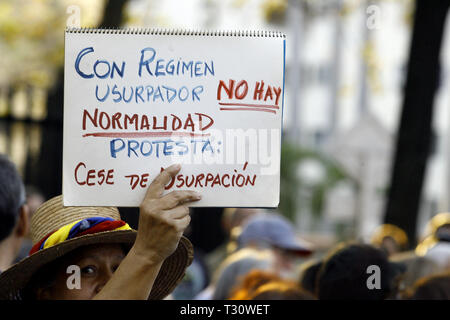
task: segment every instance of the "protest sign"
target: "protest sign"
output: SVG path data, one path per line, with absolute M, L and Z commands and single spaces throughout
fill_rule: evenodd
M 74 206 L 96 205 L 101 206 L 139 206 L 151 181 L 164 168 L 177 162 L 182 165 L 181 171 L 166 187 L 167 192 L 179 189 L 197 190 L 203 197 L 195 206 L 252 207 L 276 207 L 279 201 L 281 137 L 284 85 L 285 36 L 277 32 L 188 32 L 184 31 L 67 29 L 65 36 L 65 68 L 63 170 L 63 190 L 64 204 Z

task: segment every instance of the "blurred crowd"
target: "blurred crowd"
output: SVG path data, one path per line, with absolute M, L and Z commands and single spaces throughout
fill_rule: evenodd
M 219 300 L 319 300 L 327 299 L 382 300 L 450 300 L 450 213 L 439 213 L 428 222 L 426 233 L 417 246 L 412 250 L 405 232 L 397 226 L 386 224 L 380 225 L 374 232 L 370 242 L 352 241 L 338 243 L 328 248 L 315 248 L 314 243 L 309 243 L 302 239 L 291 222 L 280 214 L 257 209 L 226 209 L 223 218 L 223 225 L 228 235 L 226 243 L 206 256 L 196 256 L 183 281 L 172 294 L 172 299 Z
M 185 300 L 318 300 L 328 299 L 383 300 L 450 300 L 450 213 L 437 213 L 428 223 L 425 234 L 414 249 L 405 232 L 397 226 L 386 224 L 380 226 L 374 231 L 370 243 L 354 241 L 339 243 L 325 249 L 303 239 L 289 220 L 277 212 L 246 208 L 226 208 L 222 216 L 222 225 L 227 237 L 224 243 L 208 254 L 204 254 L 194 248 L 194 257 L 183 279 L 166 299 Z M 32 245 L 29 239 L 29 222 L 34 212 L 46 200 L 39 191 L 31 187 L 22 190 L 18 184 L 16 195 L 21 205 L 15 212 L 15 216 L 7 216 L 3 210 L 8 200 L 0 189 L 0 211 L 2 218 L 0 245 L 0 270 L 4 271 L 27 256 Z M 14 170 L 6 167 L 10 165 L 6 158 L 1 158 L 2 162 L 0 168 L 3 173 Z

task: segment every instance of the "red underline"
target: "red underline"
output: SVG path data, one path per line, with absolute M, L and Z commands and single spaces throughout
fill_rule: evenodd
M 219 102 L 220 105 L 234 106 L 238 106 L 253 107 L 264 108 L 279 109 L 279 107 L 275 105 L 270 105 L 258 104 L 254 104 L 236 103 L 227 103 Z
M 88 136 L 97 137 L 107 137 L 128 138 L 151 137 L 165 137 L 178 136 L 199 137 L 210 136 L 210 134 L 204 134 L 184 132 L 97 132 L 95 133 L 87 133 L 82 135 L 82 137 L 90 137 Z
M 240 107 L 238 108 L 220 108 L 220 110 L 226 110 L 243 111 L 255 111 L 268 112 L 276 114 L 276 111 L 264 108 L 248 108 Z

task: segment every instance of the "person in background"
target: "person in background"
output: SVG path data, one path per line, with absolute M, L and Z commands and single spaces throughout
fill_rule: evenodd
M 301 288 L 308 291 L 310 294 L 315 295 L 316 292 L 317 278 L 318 273 L 322 265 L 322 260 L 310 260 L 300 265 L 299 278 L 298 282 Z
M 35 187 L 30 185 L 25 186 L 26 194 L 26 203 L 29 209 L 29 218 L 31 219 L 33 215 L 40 206 L 45 202 L 45 198 L 41 192 Z M 20 249 L 14 261 L 15 264 L 20 261 L 27 256 L 32 247 L 32 244 L 30 230 L 29 230 L 24 238 Z
M 190 300 L 192 299 L 208 286 L 210 282 L 209 278 L 209 274 L 202 255 L 201 251 L 196 248 L 194 250 L 194 258 L 191 264 L 187 269 L 185 275 L 183 279 L 178 285 L 172 293 L 171 296 L 174 300 Z
M 321 300 L 381 300 L 390 299 L 396 297 L 400 276 L 405 272 L 406 268 L 403 264 L 390 262 L 385 252 L 370 245 L 355 243 L 342 243 L 332 250 L 325 258 L 317 276 L 316 296 Z M 370 283 L 380 287 L 369 287 L 369 277 L 372 277 Z
M 273 255 L 274 259 L 273 271 L 277 273 L 281 277 L 286 279 L 297 280 L 298 276 L 297 271 L 297 265 L 305 258 L 310 256 L 313 251 L 311 244 L 299 238 L 295 231 L 294 227 L 291 222 L 279 214 L 268 213 L 252 216 L 242 227 L 242 231 L 238 238 L 238 248 L 252 248 L 258 250 L 270 250 Z
M 448 270 L 450 257 L 450 244 L 448 241 L 448 236 L 450 228 L 450 213 L 441 213 L 434 216 L 426 225 L 424 236 L 415 249 L 396 253 L 389 256 L 391 261 L 405 264 L 407 269 L 402 277 L 402 281 L 400 289 L 402 291 L 414 285 L 419 279 Z
M 269 282 L 257 288 L 253 294 L 249 298 L 249 300 L 317 300 L 313 295 L 297 286 L 295 282 L 291 282 L 284 280 L 278 281 Z
M 222 264 L 216 272 L 210 285 L 195 298 L 198 299 L 217 299 L 221 300 L 229 298 L 233 287 L 238 284 L 238 278 L 254 269 L 270 271 L 285 279 L 297 279 L 296 264 L 301 258 L 309 256 L 312 252 L 311 245 L 297 237 L 293 225 L 285 218 L 278 214 L 266 213 L 252 214 L 242 226 L 242 230 L 237 239 L 237 251 L 230 255 Z
M 313 295 L 301 288 L 296 282 L 282 279 L 279 276 L 272 272 L 257 270 L 253 270 L 246 274 L 238 284 L 234 288 L 230 296 L 229 300 L 310 300 L 315 299 Z
M 227 237 L 224 243 L 205 256 L 206 263 L 211 277 L 212 274 L 227 257 L 237 250 L 237 239 L 242 231 L 242 225 L 252 216 L 262 213 L 262 209 L 244 208 L 225 208 L 222 217 L 222 227 Z
M 444 213 L 440 213 L 434 216 L 427 224 L 425 233 L 425 237 L 418 245 L 415 250 L 417 255 L 425 257 L 433 261 L 438 267 L 440 272 L 450 271 L 450 215 L 449 211 Z
M 419 279 L 413 286 L 405 291 L 403 295 L 403 299 L 408 300 L 450 300 L 450 273 L 448 272 L 446 273 L 433 275 Z
M 402 278 L 399 287 L 399 291 L 402 291 L 409 287 L 413 286 L 416 281 L 421 278 L 432 275 L 436 273 L 441 272 L 441 269 L 437 263 L 430 258 L 425 256 L 418 256 L 413 249 L 408 251 L 402 252 L 390 256 L 389 260 L 396 263 L 400 263 L 406 266 L 406 271 L 402 274 Z
M 259 287 L 269 282 L 278 281 L 282 281 L 282 279 L 276 274 L 272 272 L 260 270 L 252 270 L 243 276 L 232 290 L 230 296 L 229 300 L 249 300 L 250 298 Z
M 385 251 L 388 256 L 407 250 L 408 246 L 408 238 L 405 232 L 400 228 L 394 225 L 390 224 L 383 224 L 376 228 L 372 235 L 371 244 Z
M 4 271 L 11 266 L 21 247 L 24 237 L 28 234 L 30 217 L 29 216 L 29 210 L 26 201 L 25 188 L 21 178 L 14 164 L 4 155 L 0 155 L 0 245 L 0 272 Z
M 250 248 L 244 248 L 233 253 L 225 259 L 216 271 L 209 286 L 194 298 L 197 300 L 225 300 L 230 298 L 232 290 L 247 273 L 253 270 L 271 270 L 273 263 L 273 254 L 268 250 L 257 250 Z
M 46 200 L 46 199 L 41 191 L 36 187 L 32 185 L 26 185 L 26 202 L 29 208 L 30 212 L 30 217 L 34 216 L 33 215 L 37 210 Z

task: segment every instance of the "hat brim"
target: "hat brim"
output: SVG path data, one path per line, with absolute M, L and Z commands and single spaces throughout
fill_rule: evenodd
M 292 239 L 289 241 L 282 241 L 274 243 L 273 245 L 284 250 L 286 250 L 296 255 L 301 256 L 307 256 L 313 253 L 314 250 L 312 249 L 310 244 L 304 241 L 296 239 Z
M 305 257 L 311 255 L 313 252 L 313 250 L 298 245 L 292 244 L 274 244 L 274 246 L 287 251 L 295 255 L 297 255 L 301 257 Z
M 32 277 L 41 267 L 59 258 L 80 247 L 95 244 L 122 244 L 132 246 L 136 238 L 137 231 L 133 230 L 125 230 L 123 231 L 109 231 L 86 235 L 67 240 L 61 243 L 46 249 L 39 251 L 32 255 L 25 258 L 0 274 L 0 299 L 4 300 L 17 299 Z M 161 268 L 155 281 L 148 299 L 155 300 L 162 299 L 172 292 L 184 276 L 186 268 L 192 263 L 193 257 L 193 247 L 189 240 L 183 236 L 180 240 L 177 248 L 174 253 L 165 260 Z

